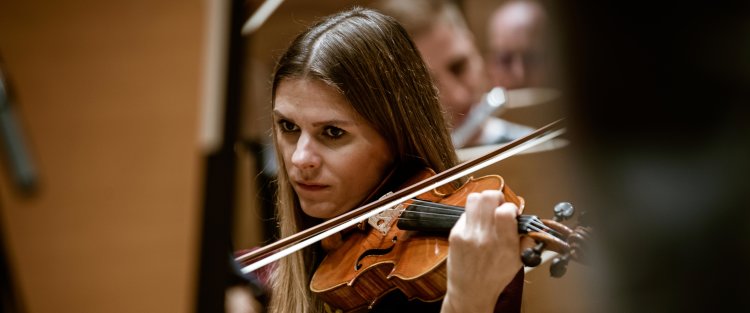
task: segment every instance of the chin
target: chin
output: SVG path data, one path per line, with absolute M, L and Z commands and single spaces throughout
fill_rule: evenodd
M 307 215 L 311 217 L 322 219 L 329 219 L 334 217 L 338 215 L 338 214 L 335 210 L 331 208 L 327 208 L 323 206 L 307 205 L 302 205 L 302 211 Z

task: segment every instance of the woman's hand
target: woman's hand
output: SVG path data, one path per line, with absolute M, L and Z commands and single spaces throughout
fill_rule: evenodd
M 504 203 L 502 191 L 488 190 L 481 193 L 473 193 L 468 196 L 465 211 L 451 231 L 449 239 L 449 251 L 447 263 L 448 286 L 441 312 L 491 312 L 501 292 L 512 280 L 522 266 L 520 257 L 521 241 L 517 228 L 518 207 L 512 203 Z M 533 245 L 533 239 L 523 245 Z

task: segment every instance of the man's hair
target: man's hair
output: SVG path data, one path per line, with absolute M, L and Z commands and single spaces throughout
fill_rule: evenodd
M 443 21 L 462 31 L 468 31 L 468 27 L 462 12 L 459 8 L 453 1 L 443 0 L 383 0 L 372 3 L 372 7 L 379 11 L 396 19 L 405 28 L 412 38 L 417 38 L 432 29 L 437 21 Z

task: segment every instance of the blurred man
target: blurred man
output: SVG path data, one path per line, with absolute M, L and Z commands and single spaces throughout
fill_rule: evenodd
M 546 65 L 545 31 L 546 15 L 544 8 L 537 2 L 525 0 L 510 0 L 496 9 L 491 16 L 488 22 L 488 54 L 489 72 L 492 84 L 510 89 L 529 87 L 539 87 L 547 84 Z
M 439 0 L 384 0 L 374 4 L 375 8 L 397 19 L 406 29 L 412 38 L 430 70 L 439 91 L 440 100 L 446 110 L 454 131 L 464 125 L 471 110 L 481 101 L 483 96 L 491 88 L 483 59 L 474 41 L 474 36 L 468 28 L 460 11 L 452 2 Z M 468 140 L 460 142 L 453 140 L 457 147 L 492 144 L 511 141 L 531 132 L 531 128 L 491 117 L 482 123 Z

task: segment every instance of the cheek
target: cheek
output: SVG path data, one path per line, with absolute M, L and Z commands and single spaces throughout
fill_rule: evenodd
M 276 145 L 281 154 L 281 158 L 283 161 L 283 165 L 288 168 L 291 164 L 291 158 L 294 152 L 295 146 L 281 139 L 279 139 L 276 143 Z
M 349 171 L 350 174 L 359 187 L 367 189 L 369 191 L 380 184 L 388 169 L 390 162 L 379 155 L 375 157 L 372 153 L 368 155 L 362 156 L 361 161 L 356 162 L 352 162 Z
M 343 166 L 336 168 L 342 183 L 341 196 L 347 200 L 342 201 L 353 206 L 362 202 L 380 183 L 387 170 L 388 162 L 379 157 L 375 157 L 371 154 L 365 155 L 357 155 L 356 158 L 352 159 Z
M 377 184 L 380 178 L 380 172 L 371 167 L 359 167 L 355 169 L 353 168 L 348 171 L 349 178 L 348 181 L 351 182 L 349 188 L 359 190 L 363 193 L 366 191 L 368 191 Z

